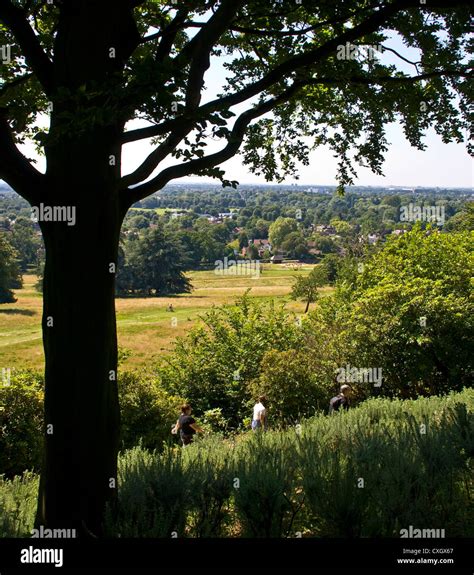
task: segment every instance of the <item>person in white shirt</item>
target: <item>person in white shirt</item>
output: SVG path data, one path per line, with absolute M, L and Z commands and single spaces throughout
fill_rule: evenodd
M 256 431 L 257 429 L 261 429 L 266 430 L 267 424 L 267 416 L 265 404 L 266 404 L 266 396 L 259 396 L 258 401 L 255 405 L 253 409 L 253 417 L 251 426 L 252 430 Z

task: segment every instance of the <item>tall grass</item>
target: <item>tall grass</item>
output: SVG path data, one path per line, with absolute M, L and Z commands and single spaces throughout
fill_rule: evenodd
M 106 531 L 112 537 L 291 537 L 300 535 L 322 537 L 399 537 L 401 528 L 445 529 L 446 537 L 474 536 L 474 389 L 448 395 L 407 401 L 380 399 L 369 400 L 359 407 L 333 416 L 320 415 L 303 422 L 299 428 L 256 434 L 249 432 L 228 440 L 216 435 L 202 438 L 186 448 L 174 447 L 157 454 L 137 447 L 119 454 L 119 488 L 117 505 L 107 512 Z M 27 494 L 36 494 L 38 478 L 28 475 L 13 482 L 0 481 L 0 503 L 2 507 L 1 536 L 17 536 L 31 530 L 36 498 L 28 500 Z

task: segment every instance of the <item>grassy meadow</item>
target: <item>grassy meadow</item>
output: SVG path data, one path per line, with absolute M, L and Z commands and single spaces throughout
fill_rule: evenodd
M 123 363 L 124 368 L 132 368 L 147 365 L 160 355 L 169 352 L 176 337 L 185 334 L 196 322 L 202 314 L 214 306 L 229 304 L 251 287 L 250 296 L 262 300 L 273 299 L 286 305 L 288 310 L 303 314 L 305 306 L 304 302 L 294 301 L 289 298 L 295 275 L 309 273 L 313 266 L 303 266 L 299 269 L 277 265 L 262 265 L 260 277 L 223 275 L 217 275 L 213 271 L 195 271 L 188 274 L 193 286 L 192 293 L 172 297 L 154 298 L 117 298 L 116 303 L 119 345 L 131 351 L 131 355 Z M 27 274 L 23 276 L 24 288 L 15 291 L 17 303 L 0 305 L 0 365 L 12 368 L 42 368 L 44 363 L 41 331 L 42 295 L 35 290 L 36 276 Z M 170 303 L 175 308 L 173 312 L 166 311 Z M 330 292 L 330 287 L 321 289 L 322 294 Z

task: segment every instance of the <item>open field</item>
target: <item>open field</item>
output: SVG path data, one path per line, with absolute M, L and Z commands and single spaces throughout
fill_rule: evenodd
M 116 300 L 119 346 L 131 350 L 132 354 L 122 365 L 130 368 L 149 364 L 156 358 L 172 349 L 173 339 L 184 334 L 196 323 L 199 315 L 204 313 L 213 306 L 232 303 L 249 288 L 251 297 L 261 300 L 273 299 L 286 304 L 288 309 L 297 313 L 303 313 L 306 304 L 290 300 L 289 295 L 295 275 L 309 273 L 311 266 L 305 266 L 298 271 L 280 266 L 264 266 L 259 278 L 244 276 L 217 275 L 212 271 L 189 272 L 189 276 L 194 287 L 192 293 L 178 296 L 162 298 L 120 298 Z M 36 275 L 24 275 L 24 288 L 16 291 L 17 303 L 0 305 L 0 368 L 42 368 L 44 363 L 41 330 L 42 295 L 35 291 Z M 173 304 L 174 312 L 166 311 L 169 304 Z M 328 293 L 332 288 L 322 288 L 322 293 Z

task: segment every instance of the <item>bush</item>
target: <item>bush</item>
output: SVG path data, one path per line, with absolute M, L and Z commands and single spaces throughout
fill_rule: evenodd
M 0 475 L 0 537 L 29 537 L 33 528 L 36 510 L 37 498 L 39 483 L 39 477 L 31 472 L 26 472 L 21 476 L 17 476 L 12 480 L 8 480 L 2 475 Z
M 43 446 L 43 408 L 44 390 L 43 379 L 38 373 L 31 371 L 18 371 L 12 370 L 9 383 L 0 386 L 0 445 L 0 472 L 9 477 L 22 473 L 26 470 L 37 471 L 41 468 Z
M 308 356 L 317 358 L 331 370 L 327 374 L 329 383 L 337 368 L 348 365 L 355 367 L 382 370 L 382 386 L 375 389 L 371 382 L 350 380 L 360 397 L 382 394 L 389 397 L 415 398 L 421 395 L 443 394 L 452 390 L 458 391 L 471 382 L 474 333 L 474 306 L 471 295 L 472 259 L 472 234 L 462 233 L 445 234 L 434 230 L 423 230 L 417 225 L 413 230 L 404 234 L 399 239 L 391 238 L 367 257 L 359 270 L 353 265 L 352 272 L 339 275 L 335 294 L 321 299 L 318 307 L 311 315 L 310 321 L 304 323 L 307 345 L 304 351 Z
M 248 537 L 284 537 L 290 534 L 294 517 L 300 507 L 302 495 L 298 491 L 294 446 L 289 433 L 268 432 L 252 434 L 247 441 L 242 443 L 237 450 L 235 466 L 235 478 L 238 482 L 234 492 L 234 496 L 236 511 L 242 527 L 242 535 Z
M 472 486 L 472 448 L 474 433 L 474 394 L 471 389 L 459 394 L 453 394 L 446 398 L 434 398 L 409 401 L 369 400 L 357 409 L 330 417 L 318 417 L 304 426 L 299 442 L 303 487 L 316 535 L 340 537 L 399 537 L 401 528 L 406 528 L 410 525 L 434 529 L 444 528 L 448 536 L 470 536 L 473 532 L 473 510 L 469 503 Z
M 39 471 L 41 467 L 43 448 L 43 418 L 44 386 L 43 377 L 36 371 L 12 371 L 9 385 L 0 386 L 0 464 L 0 472 L 9 477 L 22 473 L 26 470 Z M 119 390 L 121 414 L 121 439 L 123 448 L 133 447 L 141 441 L 143 446 L 149 449 L 161 449 L 164 443 L 170 443 L 174 440 L 170 431 L 178 416 L 180 406 L 183 402 L 182 398 L 173 396 L 161 388 L 154 379 L 135 372 L 124 372 L 119 375 Z
M 164 387 L 172 393 L 184 396 L 189 400 L 196 412 L 203 413 L 211 409 L 220 408 L 231 429 L 241 427 L 243 418 L 248 414 L 248 402 L 252 399 L 248 387 L 249 382 L 259 376 L 261 370 L 260 365 L 265 354 L 270 348 L 281 351 L 299 347 L 302 342 L 302 331 L 295 322 L 293 316 L 285 311 L 283 307 L 276 307 L 272 302 L 268 304 L 255 303 L 246 295 L 238 300 L 235 306 L 216 308 L 206 314 L 203 318 L 203 324 L 195 328 L 185 338 L 179 338 L 173 354 L 159 367 L 158 375 Z
M 119 488 L 117 508 L 109 507 L 106 516 L 106 531 L 111 535 L 122 537 L 171 537 L 173 533 L 180 537 L 184 533 L 187 504 L 189 505 L 187 484 L 181 459 L 177 453 L 169 449 L 160 454 L 156 452 L 151 453 L 138 446 L 120 455 L 118 469 L 118 480 Z
M 141 443 L 144 448 L 151 449 L 161 449 L 164 443 L 172 443 L 171 427 L 175 424 L 178 417 L 183 399 L 170 394 L 160 387 L 156 380 L 138 372 L 119 372 L 118 384 L 121 416 L 121 444 L 123 449 L 131 448 Z
M 258 379 L 253 380 L 250 385 L 250 390 L 255 398 L 262 394 L 267 397 L 269 407 L 268 413 L 270 423 L 288 424 L 298 421 L 303 417 L 309 417 L 319 410 L 326 409 L 330 391 L 318 378 L 317 372 L 313 369 L 307 356 L 295 350 L 279 352 L 271 349 L 264 356 L 261 363 L 261 373 Z
M 186 448 L 172 448 L 151 452 L 139 446 L 118 455 L 118 504 L 109 508 L 106 517 L 106 531 L 112 537 L 217 537 L 221 536 L 290 537 L 299 532 L 305 536 L 330 537 L 399 537 L 401 528 L 445 529 L 446 537 L 472 537 L 474 533 L 474 511 L 472 506 L 474 441 L 474 389 L 467 389 L 446 396 L 406 400 L 371 399 L 359 407 L 330 416 L 321 414 L 302 422 L 297 428 L 284 431 L 240 434 L 232 441 L 213 435 L 200 438 Z M 11 481 L 0 477 L 0 534 L 4 536 L 27 534 L 32 526 L 37 487 L 37 476 L 26 474 Z

